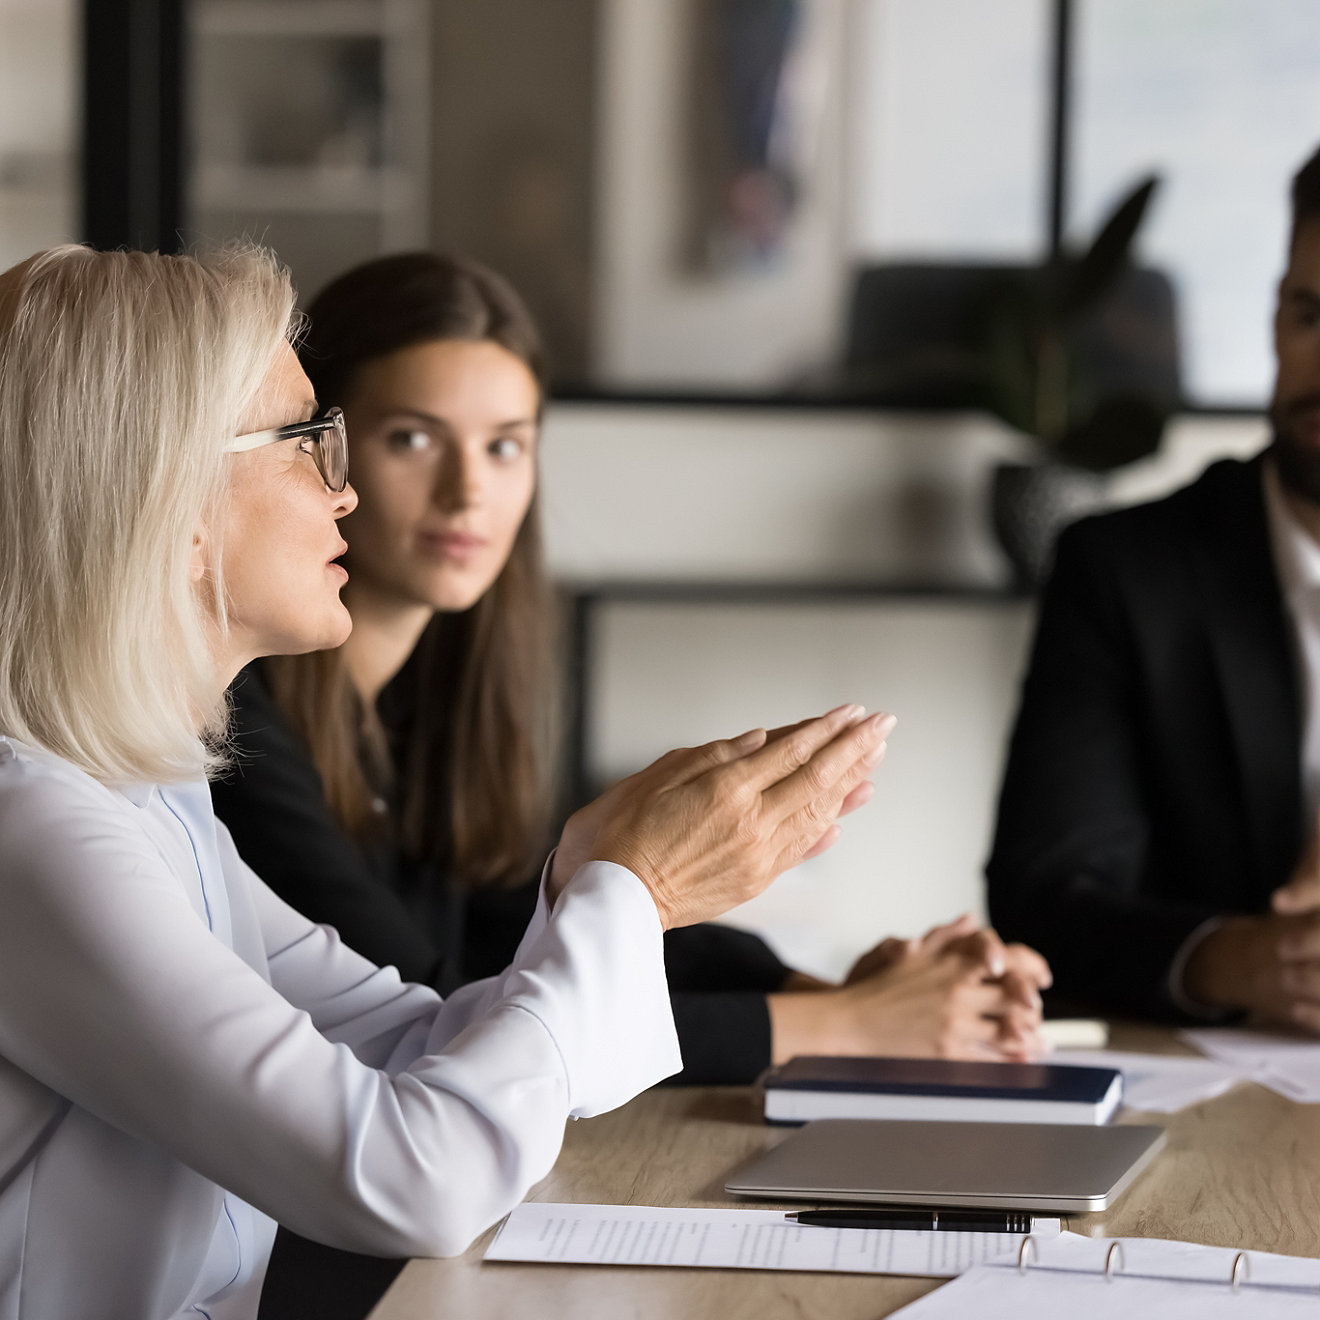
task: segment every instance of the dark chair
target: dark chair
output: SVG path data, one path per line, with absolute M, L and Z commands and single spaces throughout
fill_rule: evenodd
M 1043 274 L 1040 267 L 1007 264 L 895 263 L 861 267 L 854 278 L 841 374 L 843 392 L 888 403 L 956 407 L 987 405 L 993 392 L 995 322 L 1036 297 Z M 1171 408 L 1182 399 L 1175 291 L 1166 273 L 1154 269 L 1129 267 L 1071 327 L 1067 340 L 1096 396 L 1139 393 Z

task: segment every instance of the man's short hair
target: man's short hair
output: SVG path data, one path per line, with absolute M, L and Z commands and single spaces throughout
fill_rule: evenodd
M 1291 192 L 1292 210 L 1292 221 L 1291 240 L 1295 241 L 1298 229 L 1303 224 L 1320 218 L 1320 148 L 1318 148 L 1293 177 Z

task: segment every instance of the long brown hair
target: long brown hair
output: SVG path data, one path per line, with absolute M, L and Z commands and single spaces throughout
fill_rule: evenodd
M 550 591 L 543 564 L 538 495 L 534 495 L 505 566 L 491 588 L 467 612 L 434 615 L 407 667 L 409 717 L 401 747 L 391 756 L 381 718 L 361 701 L 350 680 L 341 650 L 264 661 L 274 697 L 305 741 L 334 815 L 352 836 L 365 840 L 383 828 L 375 800 L 392 789 L 392 762 L 398 760 L 398 844 L 411 858 L 445 864 L 454 882 L 471 887 L 524 881 L 545 843 L 552 801 L 553 632 Z M 451 256 L 419 253 L 385 257 L 354 268 L 328 285 L 310 305 L 299 356 L 322 406 L 350 398 L 357 372 L 368 362 L 419 343 L 453 339 L 495 342 L 528 365 L 544 394 L 544 363 L 539 335 L 522 301 L 503 279 L 473 261 Z

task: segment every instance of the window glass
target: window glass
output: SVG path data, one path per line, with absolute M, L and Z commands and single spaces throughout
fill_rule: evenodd
M 858 0 L 852 56 L 851 167 L 848 184 L 849 225 L 852 250 L 862 260 L 918 258 L 1036 260 L 1044 253 L 1046 240 L 1046 190 L 1049 116 L 1049 5 L 1042 0 Z
M 1141 174 L 1155 170 L 1164 180 L 1139 241 L 1140 258 L 1169 272 L 1178 295 L 1184 387 L 1193 403 L 1261 406 L 1273 382 L 1270 330 L 1274 291 L 1285 255 L 1290 177 L 1320 141 L 1320 6 L 1306 0 L 1078 0 L 1075 38 L 1074 131 L 1069 183 L 1069 237 L 1085 242 L 1111 206 Z

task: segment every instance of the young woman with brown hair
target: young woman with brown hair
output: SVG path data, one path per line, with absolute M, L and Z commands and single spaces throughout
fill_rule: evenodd
M 472 262 L 431 253 L 377 259 L 338 278 L 311 303 L 299 356 L 321 402 L 345 409 L 358 507 L 344 522 L 351 579 L 343 594 L 355 628 L 338 650 L 265 660 L 245 673 L 233 690 L 237 770 L 213 787 L 216 806 L 243 853 L 282 896 L 366 955 L 443 990 L 501 969 L 512 956 L 535 900 L 534 872 L 550 837 L 555 696 L 550 591 L 542 563 L 536 464 L 545 377 L 538 333 L 519 298 L 499 276 Z M 889 940 L 863 958 L 843 986 L 828 985 L 787 968 L 757 937 L 724 926 L 698 925 L 666 934 L 665 959 L 687 1082 L 747 1083 L 770 1062 L 806 1052 L 1025 1058 L 1038 1051 L 1039 988 L 1049 976 L 1040 959 L 960 920 L 916 942 Z M 306 1299 L 313 1281 L 326 1285 L 322 1305 L 342 1307 L 355 1282 L 380 1286 L 366 1262 L 346 1272 L 283 1239 L 270 1282 Z
M 355 630 L 337 651 L 265 660 L 234 689 L 239 771 L 215 788 L 216 805 L 244 851 L 286 898 L 368 955 L 445 989 L 502 967 L 514 950 L 534 894 L 528 882 L 546 843 L 551 809 L 554 683 L 550 593 L 542 563 L 536 453 L 543 402 L 543 360 L 537 331 L 517 295 L 501 278 L 470 260 L 413 253 L 376 260 L 337 278 L 310 306 L 300 357 L 320 399 L 344 406 L 360 506 L 345 522 L 352 579 L 345 591 Z M 688 1082 L 745 1082 L 770 1062 L 802 1052 L 948 1054 L 970 1057 L 1027 1057 L 1035 1051 L 1036 989 L 1047 974 L 1038 959 L 960 921 L 916 943 L 889 941 L 864 959 L 844 986 L 827 986 L 788 968 L 755 936 L 725 927 L 695 926 L 668 936 L 667 961 Z

